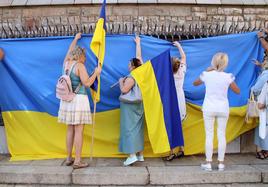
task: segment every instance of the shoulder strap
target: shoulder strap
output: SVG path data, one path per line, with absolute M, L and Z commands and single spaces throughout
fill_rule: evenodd
M 75 65 L 77 65 L 77 62 L 74 62 L 70 68 L 70 70 L 69 70 L 67 75 L 70 76 L 71 72 L 72 72 Z
M 63 63 L 62 70 L 62 74 L 65 74 L 65 68 L 69 62 L 70 61 L 67 61 Z

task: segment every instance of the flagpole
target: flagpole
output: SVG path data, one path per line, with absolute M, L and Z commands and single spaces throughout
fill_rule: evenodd
M 94 139 L 94 131 L 96 120 L 96 106 L 97 100 L 95 95 L 94 100 L 94 105 L 93 120 L 92 128 L 91 137 L 92 137 L 91 139 L 91 143 L 90 158 L 90 162 L 92 162 L 93 155 Z M 99 44 L 98 60 L 98 68 L 100 65 L 99 61 L 100 57 L 100 46 Z M 97 92 L 98 94 L 98 89 L 100 81 L 99 81 L 100 79 L 100 75 L 98 75 L 97 78 L 99 82 L 98 82 Z
M 97 99 L 98 93 L 100 96 L 100 74 L 96 77 L 98 81 L 97 91 L 97 95 L 95 95 L 94 100 L 94 107 L 93 120 L 91 136 L 92 137 L 91 139 L 91 143 L 90 158 L 90 162 L 92 162 L 94 142 L 94 132 L 96 121 L 96 109 Z M 106 14 L 105 12 L 106 0 L 104 0 L 102 6 L 100 16 L 103 16 L 103 10 L 104 12 L 104 24 L 105 24 Z M 99 43 L 98 58 L 98 69 L 101 66 L 102 69 L 102 64 L 100 64 L 104 62 L 102 62 L 100 63 L 100 55 L 101 57 L 103 50 L 102 53 L 100 49 L 101 47 Z M 106 27 L 106 25 L 103 25 L 104 26 Z M 95 34 L 94 32 L 93 37 Z M 104 32 L 103 29 L 102 32 Z M 104 34 L 106 33 L 101 33 Z M 104 10 L 103 9 L 104 7 Z M 98 22 L 97 23 L 98 25 Z M 104 39 L 105 41 L 105 38 Z M 100 101 L 100 98 L 99 99 Z
M 93 121 L 92 127 L 91 138 L 92 136 L 91 143 L 90 158 L 90 162 L 92 162 L 93 153 L 94 139 L 94 133 L 95 123 L 96 119 L 95 121 L 96 115 L 96 102 L 97 104 L 96 100 L 96 96 L 94 99 L 94 106 Z

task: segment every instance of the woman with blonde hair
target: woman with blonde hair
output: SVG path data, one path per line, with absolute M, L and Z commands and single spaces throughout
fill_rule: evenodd
M 203 83 L 205 84 L 206 90 L 205 96 L 202 108 L 204 120 L 206 137 L 205 146 L 206 160 L 206 164 L 201 164 L 201 168 L 208 171 L 212 171 L 211 162 L 212 162 L 213 148 L 214 126 L 215 119 L 217 120 L 218 126 L 217 130 L 218 142 L 218 170 L 221 171 L 225 169 L 224 160 L 225 153 L 226 147 L 226 139 L 225 135 L 226 127 L 229 115 L 229 104 L 227 95 L 229 86 L 236 94 L 240 94 L 240 90 L 234 81 L 235 77 L 230 73 L 225 73 L 224 71 L 228 64 L 228 57 L 226 53 L 219 52 L 214 55 L 212 59 L 211 66 L 207 70 L 203 72 L 200 76 L 193 84 L 196 86 L 200 85 Z
M 73 100 L 69 102 L 61 100 L 58 115 L 58 122 L 67 124 L 66 148 L 67 146 L 67 158 L 65 164 L 70 167 L 72 164 L 74 169 L 88 167 L 88 163 L 82 162 L 81 157 L 83 141 L 83 134 L 84 124 L 91 124 L 92 122 L 90 106 L 86 90 L 86 87 L 90 87 L 94 82 L 96 78 L 100 75 L 101 71 L 101 67 L 96 68 L 93 74 L 90 77 L 88 74 L 85 66 L 86 58 L 85 50 L 77 45 L 77 41 L 81 38 L 81 33 L 77 33 L 75 37 L 70 46 L 64 61 L 63 68 L 64 73 L 69 75 L 71 80 L 72 89 L 76 94 Z M 72 154 L 73 144 L 75 148 L 75 159 L 72 158 Z

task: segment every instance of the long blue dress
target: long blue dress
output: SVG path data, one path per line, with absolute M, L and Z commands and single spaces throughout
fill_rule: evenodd
M 144 147 L 144 112 L 143 103 L 130 103 L 120 102 L 120 136 L 119 151 L 126 154 L 137 153 L 135 152 L 143 151 Z

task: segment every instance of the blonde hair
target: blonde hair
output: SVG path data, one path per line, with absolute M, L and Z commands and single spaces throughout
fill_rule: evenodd
M 71 60 L 77 60 L 75 61 L 79 60 L 80 56 L 83 55 L 85 56 L 85 49 L 80 47 L 81 46 L 76 46 L 69 54 Z
M 171 60 L 173 73 L 176 73 L 178 70 L 181 62 L 179 58 L 175 57 L 174 58 L 173 56 Z
M 224 71 L 225 67 L 226 68 L 228 64 L 228 56 L 227 54 L 222 52 L 220 52 L 216 53 L 213 57 L 211 62 L 211 66 L 217 71 Z

